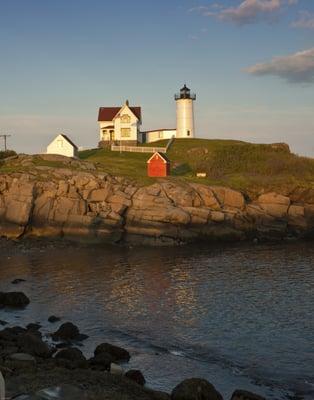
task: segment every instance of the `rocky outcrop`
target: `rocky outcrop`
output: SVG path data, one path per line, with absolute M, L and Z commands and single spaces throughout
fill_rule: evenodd
M 64 341 L 83 340 L 85 339 L 89 336 L 80 333 L 78 327 L 72 323 L 70 322 L 66 322 L 61 325 L 57 331 L 50 335 L 54 341 Z
M 141 187 L 129 180 L 111 176 L 84 165 L 84 170 L 76 169 L 80 162 L 76 160 L 77 165 L 66 168 L 36 167 L 29 173 L 0 174 L 0 235 L 9 238 L 32 237 L 59 237 L 84 239 L 90 241 L 118 243 L 125 242 L 162 245 L 186 243 L 201 240 L 243 240 L 249 238 L 296 238 L 311 235 L 314 230 L 314 189 L 297 187 L 287 193 L 263 193 L 251 199 L 244 193 L 223 187 L 163 179 L 149 186 Z
M 187 379 L 182 382 L 174 388 L 171 394 L 171 400 L 200 400 L 198 399 L 207 400 L 223 400 L 222 395 L 216 390 L 214 386 L 204 379 L 194 378 L 190 378 L 192 379 Z
M 110 356 L 112 360 L 112 362 L 129 361 L 130 357 L 130 355 L 128 351 L 124 349 L 117 346 L 112 345 L 108 343 L 103 343 L 99 345 L 95 349 L 94 353 L 95 357 L 99 357 L 100 355 L 105 354 Z
M 0 307 L 7 307 L 22 308 L 28 305 L 30 302 L 29 298 L 22 292 L 0 292 Z

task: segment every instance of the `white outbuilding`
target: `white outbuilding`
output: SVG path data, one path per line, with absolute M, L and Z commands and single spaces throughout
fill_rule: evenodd
M 70 157 L 77 157 L 78 155 L 78 148 L 67 136 L 63 134 L 59 134 L 47 147 L 47 154 L 56 154 L 65 156 Z

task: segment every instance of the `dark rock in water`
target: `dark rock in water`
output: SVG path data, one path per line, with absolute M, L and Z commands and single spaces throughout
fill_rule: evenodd
M 75 339 L 75 341 L 81 341 L 86 340 L 89 336 L 85 334 L 81 334 L 81 332 Z M 81 346 L 81 344 L 76 344 L 79 345 Z
M 3 326 L 7 325 L 8 323 L 6 321 L 0 320 L 0 325 Z
M 86 368 L 88 365 L 86 358 L 80 350 L 76 348 L 69 348 L 67 349 L 63 349 L 58 352 L 55 357 L 56 360 L 58 365 L 69 369 L 82 368 Z
M 129 361 L 130 357 L 130 355 L 128 351 L 124 349 L 117 346 L 112 345 L 108 343 L 104 343 L 97 346 L 94 353 L 96 357 L 98 354 L 105 353 L 111 356 L 113 361 L 114 362 L 125 361 Z
M 13 307 L 18 308 L 27 306 L 30 302 L 29 298 L 22 292 L 9 292 L 3 293 L 5 292 L 0 292 L 0 307 L 3 306 Z
M 178 385 L 174 388 L 171 394 L 171 399 L 174 400 L 223 400 L 222 395 L 216 390 L 214 386 L 204 379 L 195 378 L 191 378 L 183 381 Z
M 18 278 L 16 279 L 15 279 L 10 283 L 13 284 L 18 284 L 24 282 L 26 282 L 26 280 Z
M 265 398 L 261 396 L 247 391 L 241 390 L 235 390 L 231 397 L 231 400 L 266 400 Z
M 145 385 L 146 381 L 141 371 L 139 370 L 130 370 L 125 373 L 125 377 L 134 381 L 140 385 L 143 386 Z
M 42 357 L 45 358 L 49 358 L 51 354 L 51 351 L 46 343 L 41 340 L 38 336 L 33 334 L 29 332 L 21 334 L 17 336 L 17 344 L 21 350 L 25 353 L 28 353 L 34 356 Z
M 64 341 L 73 340 L 83 340 L 87 338 L 89 336 L 81 334 L 80 333 L 78 327 L 71 323 L 72 322 L 68 322 L 63 324 L 62 324 L 56 332 L 51 335 L 54 341 L 55 340 L 66 340 Z
M 0 343 L 1 341 L 8 342 L 16 342 L 19 334 L 26 333 L 27 331 L 26 329 L 19 327 L 13 327 L 11 328 L 6 328 L 1 331 L 0 332 Z
M 31 323 L 26 326 L 26 329 L 37 336 L 41 337 L 41 332 L 39 332 L 39 330 L 41 327 L 41 325 L 36 323 Z
M 53 323 L 60 321 L 60 318 L 54 315 L 53 315 L 48 318 L 48 322 Z
M 58 349 L 61 349 L 73 347 L 71 346 L 73 345 L 72 342 L 61 342 L 59 343 L 58 343 L 54 346 Z
M 112 362 L 113 362 L 113 359 L 109 354 L 105 353 L 99 353 L 89 360 L 89 363 L 92 369 L 101 370 L 110 371 L 110 367 Z

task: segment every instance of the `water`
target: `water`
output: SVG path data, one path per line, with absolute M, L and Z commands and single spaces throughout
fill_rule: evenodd
M 14 245 L 0 242 L 0 290 L 23 290 L 31 298 L 31 304 L 23 311 L 0 310 L 0 317 L 13 325 L 23 325 L 37 321 L 42 323 L 44 332 L 55 331 L 58 325 L 48 324 L 47 317 L 54 314 L 78 324 L 82 333 L 90 335 L 82 349 L 88 356 L 97 344 L 106 340 L 131 350 L 132 357 L 128 367 L 141 368 L 150 387 L 169 391 L 183 379 L 194 376 L 208 379 L 228 399 L 235 388 L 250 390 L 273 399 L 314 399 L 314 249 L 311 243 L 248 246 L 163 248 L 159 249 L 108 247 L 90 247 L 74 245 L 42 244 L 29 245 L 29 243 Z M 25 278 L 26 282 L 14 287 L 10 282 L 15 278 Z

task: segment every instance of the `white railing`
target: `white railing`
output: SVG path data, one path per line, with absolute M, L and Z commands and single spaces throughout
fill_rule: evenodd
M 157 152 L 164 153 L 168 150 L 167 149 L 166 147 L 150 147 L 130 146 L 126 146 L 112 145 L 111 148 L 112 151 L 130 152 L 145 153 L 153 153 Z
M 166 153 L 174 141 L 175 140 L 175 136 L 173 135 L 168 142 L 166 148 Z
M 111 145 L 111 151 L 129 152 L 146 153 L 153 153 L 158 152 L 163 153 L 167 153 L 167 152 L 169 148 L 175 140 L 175 136 L 172 136 L 170 140 L 168 142 L 166 147 L 147 147 L 135 146 Z

